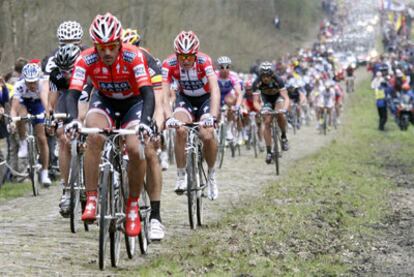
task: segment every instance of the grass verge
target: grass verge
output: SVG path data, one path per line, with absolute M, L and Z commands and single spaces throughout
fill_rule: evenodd
M 0 189 L 0 201 L 3 201 L 26 195 L 32 191 L 32 187 L 30 182 L 24 182 L 22 183 L 5 183 Z
M 154 276 L 175 275 L 182 276 L 206 274 L 212 276 L 333 276 L 350 273 L 361 254 L 368 252 L 371 244 L 380 231 L 375 229 L 375 224 L 381 221 L 389 212 L 389 192 L 396 188 L 390 178 L 384 178 L 387 171 L 397 164 L 407 164 L 410 171 L 414 168 L 413 156 L 414 152 L 413 127 L 407 132 L 400 132 L 392 121 L 388 123 L 388 132 L 382 133 L 377 130 L 377 117 L 373 94 L 367 80 L 359 87 L 358 92 L 349 99 L 350 103 L 344 123 L 336 139 L 319 153 L 300 161 L 290 169 L 286 178 L 265 188 L 261 197 L 242 204 L 239 208 L 231 211 L 218 222 L 185 238 L 175 238 L 168 242 L 171 246 L 171 253 L 156 257 L 145 266 L 138 268 L 137 273 L 141 276 Z

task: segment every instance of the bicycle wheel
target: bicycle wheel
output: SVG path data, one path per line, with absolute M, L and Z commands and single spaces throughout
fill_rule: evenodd
M 111 177 L 110 170 L 109 166 L 105 166 L 101 175 L 100 184 L 99 191 L 100 189 L 99 198 L 100 198 L 99 205 L 100 205 L 99 210 L 99 267 L 102 271 L 105 266 L 105 254 L 107 246 L 107 243 L 109 235 L 109 219 L 105 218 L 111 214 L 108 213 L 109 199 L 110 201 L 109 193 L 108 189 L 111 183 Z
M 219 133 L 218 138 L 219 136 L 219 143 L 218 147 L 217 160 L 219 163 L 218 167 L 221 168 L 223 163 L 225 150 L 225 142 L 226 130 L 224 124 L 220 124 Z
M 121 182 L 122 195 L 124 203 L 124 214 L 126 214 L 126 205 L 129 193 L 129 188 L 128 177 L 127 173 L 128 161 L 127 159 L 123 159 Z M 124 233 L 125 244 L 128 258 L 131 259 L 133 258 L 136 252 L 136 237 L 130 237 L 125 234 L 127 233 Z M 124 223 L 124 230 L 125 228 L 125 221 Z
M 168 156 L 169 162 L 170 164 L 174 164 L 175 160 L 174 145 L 174 131 L 173 129 L 169 129 L 167 133 L 168 140 L 167 138 L 168 144 L 167 143 L 168 151 Z
M 204 173 L 205 172 L 203 168 L 202 160 L 201 155 L 198 162 L 198 168 L 197 189 L 197 201 L 196 205 L 197 209 L 197 224 L 198 226 L 202 226 L 204 222 L 204 214 L 203 195 L 204 195 L 203 191 L 207 184 L 207 179 Z
M 257 158 L 258 156 L 258 148 L 257 131 L 257 127 L 255 126 L 254 125 L 251 129 L 251 142 L 254 152 L 254 157 Z
M 70 164 L 69 178 L 68 180 L 70 188 L 70 228 L 72 233 L 77 233 L 77 225 L 80 219 L 80 213 L 79 209 L 80 199 L 80 189 L 79 191 L 80 184 L 79 179 L 80 181 L 80 160 L 75 149 L 72 153 Z M 77 145 L 76 146 L 77 142 L 73 140 L 72 144 L 72 148 L 76 149 Z
M 294 109 L 291 114 L 291 118 L 292 124 L 293 134 L 296 135 L 297 129 L 297 119 L 296 106 L 293 106 Z
M 149 197 L 146 190 L 145 191 L 145 186 L 144 184 L 144 188 L 141 193 L 139 201 L 140 212 L 141 226 L 141 231 L 138 237 L 138 239 L 140 250 L 142 255 L 146 255 L 148 252 L 148 247 L 150 243 L 149 234 L 150 217 L 151 209 Z
M 121 242 L 121 226 L 123 218 L 118 217 L 120 214 L 124 213 L 124 203 L 121 197 L 120 180 L 120 175 L 118 171 L 114 170 L 112 176 L 112 185 L 110 188 L 110 199 L 109 203 L 111 203 L 111 215 L 114 217 L 111 221 L 109 230 L 110 244 L 110 249 L 111 263 L 112 267 L 116 267 L 119 263 L 120 256 Z
M 276 174 L 278 177 L 279 175 L 279 157 L 280 153 L 279 146 L 279 137 L 277 127 L 278 129 L 277 124 L 275 121 L 275 119 L 273 119 L 272 129 L 273 147 L 273 156 L 275 164 Z
M 28 169 L 29 177 L 31 181 L 32 185 L 33 196 L 35 196 L 39 195 L 39 175 L 36 166 L 37 163 L 36 158 L 36 153 L 34 144 L 34 140 L 28 139 L 27 146 L 28 144 Z
M 326 137 L 327 134 L 327 111 L 325 110 L 323 114 L 323 132 Z
M 197 176 L 198 173 L 196 169 L 196 154 L 193 152 L 189 152 L 187 156 L 187 166 L 186 170 L 187 172 L 187 192 L 188 208 L 189 220 L 191 229 L 196 229 L 197 225 L 197 192 L 196 188 Z

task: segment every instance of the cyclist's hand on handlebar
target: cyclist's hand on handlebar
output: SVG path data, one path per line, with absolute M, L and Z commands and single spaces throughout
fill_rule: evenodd
M 210 127 L 214 127 L 216 122 L 216 118 L 214 116 L 210 115 L 206 117 L 204 117 L 201 121 L 201 125 L 206 128 Z
M 182 124 L 182 122 L 172 117 L 171 117 L 167 119 L 165 123 L 167 129 L 168 128 L 177 128 L 181 126 Z
M 77 120 L 73 120 L 65 126 L 65 134 L 70 137 L 73 138 L 82 126 L 81 122 L 80 122 Z
M 153 131 L 151 127 L 146 124 L 141 122 L 137 127 L 136 130 L 138 134 L 144 136 L 144 137 L 147 136 L 151 136 L 153 135 Z
M 11 132 L 11 134 L 15 133 L 16 127 L 16 123 L 13 121 L 11 121 L 7 126 L 7 128 L 10 134 Z

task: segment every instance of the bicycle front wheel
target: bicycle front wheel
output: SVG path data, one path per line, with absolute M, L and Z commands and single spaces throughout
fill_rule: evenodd
M 119 263 L 120 256 L 121 242 L 121 226 L 123 218 L 118 217 L 120 214 L 124 213 L 124 203 L 121 197 L 119 183 L 120 185 L 120 180 L 115 180 L 114 177 L 118 176 L 116 171 L 114 171 L 112 180 L 110 188 L 110 201 L 112 209 L 111 210 L 111 215 L 115 217 L 111 221 L 109 230 L 110 244 L 111 263 L 112 267 L 116 267 Z M 115 185 L 118 184 L 118 186 Z
M 76 233 L 78 228 L 78 223 L 80 219 L 80 213 L 79 209 L 80 199 L 80 161 L 77 155 L 72 155 L 71 161 L 70 163 L 69 180 L 68 180 L 70 188 L 70 228 L 72 233 Z
M 140 250 L 142 255 L 146 255 L 148 251 L 148 247 L 150 243 L 149 234 L 150 215 L 151 211 L 150 201 L 144 184 L 144 188 L 141 194 L 139 201 L 140 212 L 141 226 L 141 231 L 138 237 L 139 247 L 140 245 Z
M 100 193 L 99 198 L 100 196 L 99 220 L 99 267 L 102 271 L 105 266 L 105 254 L 107 246 L 107 243 L 109 235 L 109 219 L 105 218 L 110 215 L 108 211 L 109 203 L 109 193 L 108 189 L 111 182 L 110 167 L 106 166 L 101 173 L 100 185 L 99 190 L 100 188 Z
M 34 141 L 29 139 L 27 143 L 28 147 L 28 160 L 29 166 L 28 170 L 30 181 L 31 179 L 32 186 L 33 196 L 35 196 L 39 195 L 39 176 L 38 171 L 36 167 L 37 162 L 36 159 L 36 153 L 35 148 Z
M 279 146 L 279 137 L 277 128 L 277 123 L 273 122 L 272 130 L 273 144 L 273 157 L 275 165 L 276 173 L 276 175 L 280 176 L 279 175 L 279 157 L 280 153 Z
M 198 173 L 196 167 L 196 154 L 192 152 L 189 152 L 187 158 L 187 192 L 188 208 L 189 220 L 191 229 L 196 229 L 197 225 L 197 187 L 196 189 L 197 175 Z
M 217 160 L 219 163 L 218 167 L 221 169 L 223 162 L 224 158 L 225 146 L 225 139 L 226 131 L 224 125 L 225 124 L 221 124 L 219 128 L 219 132 L 218 136 L 219 140 L 218 151 L 217 156 Z

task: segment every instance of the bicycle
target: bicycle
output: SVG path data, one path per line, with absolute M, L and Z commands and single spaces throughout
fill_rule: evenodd
M 202 226 L 204 213 L 203 208 L 203 203 L 204 191 L 207 185 L 207 177 L 205 167 L 203 165 L 202 142 L 200 139 L 198 134 L 199 122 L 195 122 L 193 123 L 188 123 L 181 125 L 187 128 L 188 132 L 187 136 L 186 149 L 185 147 L 187 158 L 186 157 L 187 187 L 188 210 L 190 227 L 194 230 L 198 226 Z
M 68 187 L 64 187 L 65 193 L 69 190 L 70 196 L 69 214 L 70 220 L 70 229 L 72 233 L 76 233 L 78 229 L 78 222 L 80 221 L 80 217 L 84 210 L 86 205 L 85 181 L 84 166 L 83 168 L 84 162 L 83 156 L 86 140 L 86 135 L 79 134 L 78 136 L 73 136 L 71 139 L 71 157 L 68 178 Z M 71 115 L 64 113 L 55 113 L 50 116 L 49 123 L 50 127 L 55 128 L 59 125 L 59 122 L 69 118 Z M 87 223 L 83 223 L 85 231 L 89 231 L 89 227 Z M 79 210 L 80 206 L 82 210 Z
M 248 142 L 247 144 L 252 147 L 253 147 L 254 153 L 254 157 L 257 158 L 258 156 L 258 147 L 259 149 L 258 140 L 258 136 L 257 131 L 258 133 L 258 128 L 256 120 L 256 112 L 250 112 L 249 115 L 249 125 Z
M 42 113 L 41 114 L 35 115 L 28 114 L 25 116 L 20 116 L 12 117 L 8 115 L 4 114 L 5 117 L 9 119 L 10 122 L 16 122 L 20 121 L 29 122 L 27 130 L 27 136 L 26 141 L 27 139 L 28 157 L 28 166 L 27 170 L 32 186 L 33 196 L 38 196 L 40 187 L 39 182 L 40 177 L 39 172 L 42 167 L 38 161 L 38 150 L 36 146 L 34 133 L 32 121 L 36 119 L 44 119 L 46 114 Z
M 227 122 L 227 106 L 223 106 L 221 109 L 221 118 L 217 131 L 218 148 L 217 157 L 216 163 L 218 163 L 218 168 L 221 169 L 222 167 L 223 162 L 225 153 L 226 142 Z
M 284 111 L 276 111 L 268 109 L 262 109 L 261 113 L 262 117 L 264 115 L 270 115 L 272 118 L 271 125 L 272 141 L 273 143 L 272 148 L 273 156 L 273 160 L 275 164 L 276 175 L 279 176 L 279 160 L 282 156 L 282 153 L 281 148 L 282 142 L 280 128 L 277 121 L 277 115 L 282 113 L 283 115 Z
M 301 125 L 300 119 L 301 121 L 299 114 L 298 116 L 298 111 L 299 107 L 297 103 L 293 101 L 292 100 L 291 109 L 288 114 L 289 122 L 291 123 L 293 131 L 293 133 L 295 136 L 297 131 L 300 127 L 300 123 Z
M 129 258 L 133 258 L 135 251 L 135 238 L 127 236 L 125 232 L 126 215 L 125 212 L 128 193 L 128 181 L 126 171 L 127 165 L 123 156 L 123 145 L 121 137 L 128 135 L 136 135 L 136 131 L 128 129 L 110 129 L 88 128 L 81 128 L 79 134 L 99 134 L 108 136 L 104 145 L 99 167 L 100 173 L 99 180 L 99 196 L 98 213 L 97 218 L 99 218 L 99 267 L 102 271 L 105 266 L 105 255 L 108 238 L 110 242 L 110 252 L 111 266 L 116 267 L 119 263 L 121 242 L 121 233 L 124 232 L 127 252 Z M 143 210 L 140 214 L 142 227 L 138 239 L 146 243 L 145 254 L 147 250 L 148 240 L 148 233 L 143 233 L 148 230 L 149 216 L 148 208 Z M 148 218 L 143 218 L 144 215 Z

